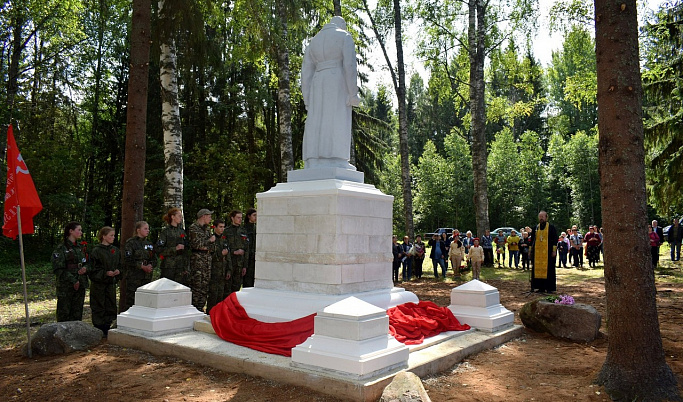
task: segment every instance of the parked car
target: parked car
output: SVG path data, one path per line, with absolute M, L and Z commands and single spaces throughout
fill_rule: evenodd
M 431 238 L 434 234 L 438 234 L 440 237 L 442 233 L 445 233 L 450 237 L 453 231 L 453 228 L 439 228 L 433 232 L 424 234 L 424 239 L 431 239 Z
M 490 232 L 492 237 L 493 237 L 497 236 L 499 231 L 501 230 L 504 232 L 504 236 L 506 237 L 510 236 L 512 230 L 515 230 L 519 236 L 519 230 L 512 227 L 501 227 L 495 229 Z

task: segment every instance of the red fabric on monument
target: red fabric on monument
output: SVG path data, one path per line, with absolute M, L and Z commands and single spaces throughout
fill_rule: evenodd
M 216 334 L 221 338 L 232 343 L 268 353 L 291 356 L 291 349 L 297 345 L 302 343 L 314 333 L 314 314 L 287 322 L 268 323 L 259 321 L 248 316 L 246 311 L 240 304 L 235 293 L 231 293 L 229 297 L 212 308 L 210 312 L 211 323 Z
M 421 301 L 418 303 L 406 303 L 387 310 L 390 322 L 390 334 L 395 337 L 398 341 L 408 345 L 420 344 L 427 338 L 448 331 L 462 331 L 470 329 L 469 325 L 460 323 L 450 310 L 446 307 L 440 307 L 433 302 L 425 301 Z

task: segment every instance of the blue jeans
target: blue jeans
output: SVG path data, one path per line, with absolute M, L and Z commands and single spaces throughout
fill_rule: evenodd
M 671 252 L 670 250 L 671 256 L 671 261 L 679 261 L 680 259 L 681 243 L 676 243 L 678 244 L 671 244 Z
M 519 264 L 519 250 L 509 250 L 509 267 L 512 268 L 512 263 L 514 257 L 515 267 L 516 268 L 518 268 Z
M 438 259 L 432 259 L 433 265 L 434 275 L 438 280 L 439 274 L 438 276 L 438 271 L 437 264 L 441 266 L 443 279 L 446 275 L 446 269 L 445 260 L 442 258 Z
M 409 280 L 412 278 L 412 260 L 410 257 L 406 257 L 402 262 L 403 269 L 402 270 L 402 278 L 404 281 Z

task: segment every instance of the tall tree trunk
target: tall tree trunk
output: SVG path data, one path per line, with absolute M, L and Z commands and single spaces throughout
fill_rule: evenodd
M 676 385 L 676 378 L 666 363 L 659 327 L 656 305 L 656 291 L 646 226 L 647 220 L 642 109 L 642 90 L 639 61 L 636 1 L 595 0 L 599 145 L 599 157 L 603 223 L 605 230 L 605 284 L 607 301 L 606 318 L 609 325 L 609 339 L 607 356 L 597 381 L 604 386 L 608 394 L 615 400 L 681 400 Z M 624 247 L 619 237 L 620 233 L 634 233 L 636 240 L 631 247 Z
M 179 109 L 176 58 L 176 48 L 172 30 L 162 29 L 160 48 L 160 90 L 162 101 L 162 122 L 164 145 L 165 174 L 164 179 L 164 205 L 166 209 L 174 207 L 183 209 L 183 155 L 181 122 Z M 160 25 L 171 25 L 166 21 L 171 17 L 169 7 L 164 8 L 165 0 L 160 0 L 158 4 Z
M 489 226 L 487 178 L 486 116 L 485 99 L 484 65 L 485 57 L 485 17 L 486 7 L 481 0 L 469 0 L 469 15 L 468 38 L 470 69 L 470 93 L 472 152 L 472 158 L 477 235 L 482 236 Z
M 341 16 L 341 0 L 333 0 L 334 10 L 334 15 L 337 16 Z
M 21 54 L 25 45 L 22 37 L 25 18 L 18 10 L 14 12 L 11 20 L 12 24 L 12 43 L 8 75 L 7 92 L 7 106 L 8 114 L 7 116 L 10 120 L 13 114 L 15 97 L 18 91 L 19 62 L 21 58 Z
M 126 240 L 133 235 L 135 222 L 143 218 L 145 164 L 146 152 L 146 123 L 151 27 L 151 0 L 133 0 L 130 55 L 130 74 L 128 90 L 127 118 L 122 209 L 121 238 L 121 246 L 124 247 Z M 125 306 L 125 282 L 122 282 L 121 288 L 120 303 L 121 311 L 130 306 Z
M 99 115 L 101 91 L 102 68 L 103 48 L 106 12 L 106 5 L 104 0 L 100 0 L 99 5 L 97 45 L 97 57 L 94 75 L 95 81 L 94 96 L 92 110 L 92 124 L 91 129 L 89 153 L 86 165 L 86 185 L 84 195 L 84 205 L 82 222 L 84 222 L 87 214 L 89 196 L 93 193 L 94 188 L 96 139 L 99 134 L 99 127 L 100 115 Z
M 405 232 L 412 240 L 414 237 L 413 212 L 412 199 L 412 183 L 410 173 L 410 162 L 408 126 L 406 102 L 406 84 L 402 42 L 402 25 L 400 4 L 400 0 L 394 0 L 394 18 L 395 38 L 397 53 L 397 69 L 398 80 L 396 88 L 398 101 L 399 123 L 399 142 L 401 161 L 401 172 L 403 187 L 404 213 L 405 225 Z
M 278 78 L 278 108 L 280 135 L 281 171 L 279 176 L 281 182 L 285 182 L 289 171 L 294 169 L 292 142 L 291 113 L 290 79 L 289 56 L 289 52 L 287 46 L 288 27 L 287 22 L 286 5 L 284 1 L 276 1 L 278 16 L 280 27 L 280 42 L 277 46 Z

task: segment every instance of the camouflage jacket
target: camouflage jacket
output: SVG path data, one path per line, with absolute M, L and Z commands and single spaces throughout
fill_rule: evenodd
M 83 241 L 78 244 L 66 240 L 59 245 L 54 250 L 51 258 L 53 270 L 56 276 L 57 284 L 57 288 L 73 288 L 74 283 L 79 282 L 79 286 L 84 289 L 88 287 L 89 283 L 87 273 L 79 276 L 78 272 L 82 266 L 86 266 L 86 268 L 89 272 L 89 263 L 87 251 L 87 242 Z
M 200 250 L 205 249 L 211 251 L 212 244 L 209 240 L 212 235 L 209 225 L 201 225 L 195 221 L 189 228 L 190 236 L 190 245 L 193 250 Z
M 188 237 L 183 227 L 169 225 L 160 232 L 159 237 L 155 246 L 155 250 L 161 259 L 161 268 L 169 267 L 175 269 L 187 269 L 189 262 L 188 256 L 190 253 L 190 246 Z M 181 250 L 176 250 L 177 244 L 182 244 L 186 247 Z
M 121 270 L 121 253 L 119 249 L 112 245 L 97 244 L 90 255 L 90 261 L 91 269 L 89 272 L 90 279 L 94 282 L 106 284 L 116 283 L 120 279 L 121 275 L 111 277 L 106 274 L 109 271 Z
M 248 236 L 249 240 L 249 247 L 250 245 L 249 253 L 251 256 L 255 255 L 256 249 L 255 250 L 256 238 L 256 224 L 247 221 L 244 225 L 244 229 Z
M 236 226 L 231 224 L 224 232 L 227 238 L 233 265 L 233 268 L 240 267 L 242 268 L 246 267 L 246 263 L 250 250 L 249 238 L 247 233 L 242 226 Z M 235 255 L 234 252 L 241 249 L 245 251 L 243 255 Z
M 153 268 L 157 266 L 157 259 L 153 244 L 146 239 L 135 236 L 128 239 L 125 244 L 125 249 L 124 258 L 126 275 L 141 275 L 140 272 L 143 272 L 140 266 L 151 264 Z M 151 273 L 149 274 L 145 273 L 145 277 L 151 277 Z

